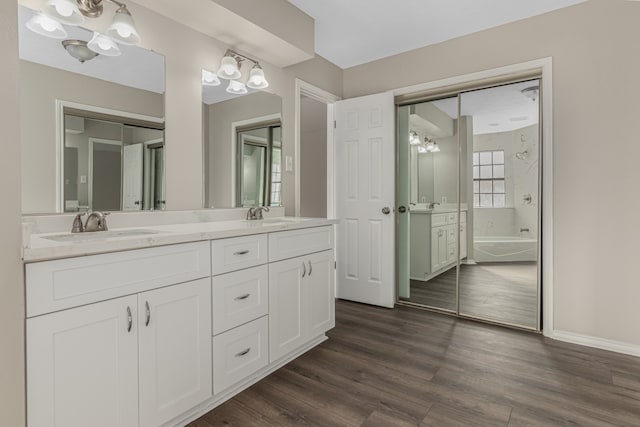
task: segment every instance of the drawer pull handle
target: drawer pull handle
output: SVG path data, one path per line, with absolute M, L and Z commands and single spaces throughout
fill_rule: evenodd
M 312 272 L 312 264 L 310 260 L 308 262 L 309 268 L 308 275 L 311 276 Z
M 246 349 L 236 354 L 235 357 L 240 357 L 244 356 L 249 353 L 251 349 L 249 348 Z
M 132 321 L 133 321 L 131 309 L 128 305 L 127 308 L 127 320 L 128 324 L 127 331 L 128 333 L 131 332 L 132 326 Z
M 306 275 L 306 265 L 303 260 L 302 264 L 303 270 L 302 275 L 303 279 Z
M 248 254 L 251 251 L 249 250 L 240 250 L 242 251 L 235 252 L 234 255 L 236 255 L 236 256 Z
M 149 326 L 151 315 L 150 310 L 150 306 L 147 300 L 145 302 L 146 317 L 145 326 Z
M 245 293 L 247 294 L 244 294 L 235 298 L 235 300 L 243 300 L 247 299 L 250 295 L 250 293 Z

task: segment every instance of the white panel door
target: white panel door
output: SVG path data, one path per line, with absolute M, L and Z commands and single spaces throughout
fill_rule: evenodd
M 143 157 L 144 143 L 125 145 L 123 151 L 123 210 L 141 210 L 143 197 Z
M 27 381 L 28 427 L 133 427 L 138 425 L 138 326 L 136 321 L 137 299 L 134 295 L 27 319 Z
M 140 389 L 140 427 L 159 426 L 202 402 L 212 396 L 211 319 L 211 282 L 209 278 L 198 280 L 142 293 L 138 297 L 139 355 Z
M 336 212 L 340 222 L 337 235 L 337 294 L 339 298 L 392 308 L 395 302 L 395 228 L 394 211 L 395 189 L 395 139 L 394 102 L 392 93 L 384 93 L 336 102 Z

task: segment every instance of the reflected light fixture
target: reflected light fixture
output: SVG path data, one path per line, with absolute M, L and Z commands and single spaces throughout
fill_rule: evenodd
M 245 84 L 239 81 L 235 80 L 230 80 L 228 86 L 226 90 L 228 93 L 235 94 L 244 94 L 249 93 Z
M 539 86 L 534 86 L 528 87 L 526 88 L 521 90 L 521 93 L 526 97 L 530 99 L 535 102 L 539 95 Z
M 65 40 L 61 42 L 63 46 L 72 57 L 76 59 L 81 63 L 83 63 L 96 57 L 99 54 L 95 52 L 88 48 L 86 41 L 78 40 Z
M 416 131 L 410 130 L 409 133 L 409 144 L 412 145 L 420 145 L 421 143 L 420 139 Z
M 118 56 L 122 54 L 116 42 L 107 36 L 94 32 L 93 38 L 88 42 L 87 47 L 94 52 L 106 56 Z
M 76 26 L 82 24 L 84 21 L 84 17 L 80 11 L 78 5 L 75 0 L 47 0 L 43 8 L 43 13 L 49 17 L 63 24 L 72 25 Z
M 437 142 L 427 137 L 424 139 L 425 145 L 424 145 L 426 152 L 433 153 L 441 151 L 438 145 Z
M 248 87 L 252 89 L 266 89 L 269 85 L 264 72 L 258 61 L 237 52 L 231 49 L 227 49 L 221 61 L 220 66 L 216 74 L 220 78 L 240 83 L 239 81 L 242 77 L 241 68 L 242 62 L 246 60 L 254 64 L 253 65 L 246 83 L 242 83 L 244 90 Z M 226 91 L 233 93 L 248 93 L 246 92 L 234 92 L 240 87 L 235 84 L 230 84 Z
M 206 86 L 219 86 L 221 83 L 216 73 L 206 70 L 202 69 L 202 84 Z
M 26 27 L 37 34 L 56 39 L 63 39 L 67 37 L 67 33 L 63 26 L 57 21 L 50 18 L 42 13 L 35 13 L 26 24 Z
M 100 17 L 103 11 L 103 0 L 45 0 L 42 13 L 36 15 L 28 21 L 27 27 L 38 34 L 54 38 L 65 38 L 67 34 L 62 24 L 74 26 L 82 24 L 86 17 L 93 18 Z M 126 5 L 116 0 L 107 0 L 118 6 L 111 23 L 106 32 L 111 39 L 119 43 L 129 45 L 138 45 L 141 40 L 136 28 L 132 17 Z M 103 47 L 106 47 L 106 42 L 102 42 Z

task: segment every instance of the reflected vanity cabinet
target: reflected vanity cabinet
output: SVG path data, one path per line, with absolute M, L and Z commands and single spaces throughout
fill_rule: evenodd
M 213 408 L 325 339 L 325 332 L 334 326 L 334 280 L 333 225 L 149 248 L 26 264 L 27 328 L 27 411 L 28 427 L 123 426 L 153 427 L 175 425 Z

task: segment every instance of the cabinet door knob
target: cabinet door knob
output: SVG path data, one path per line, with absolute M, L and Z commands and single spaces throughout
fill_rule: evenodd
M 308 275 L 311 276 L 312 272 L 312 264 L 310 259 L 308 262 L 309 268 Z
M 236 297 L 235 296 L 235 300 L 243 300 L 247 299 L 250 295 L 250 293 L 247 293 L 240 296 Z
M 236 255 L 236 256 L 248 254 L 251 251 L 247 250 L 240 250 L 242 251 L 235 252 L 234 255 Z
M 128 305 L 126 310 L 127 314 L 127 320 L 128 324 L 127 331 L 128 333 L 131 332 L 133 319 L 131 309 Z
M 145 326 L 148 326 L 150 322 L 151 313 L 150 312 L 150 306 L 148 302 L 149 301 L 145 301 L 146 319 Z
M 303 279 L 306 275 L 306 265 L 303 260 L 302 264 L 303 270 L 302 275 Z

